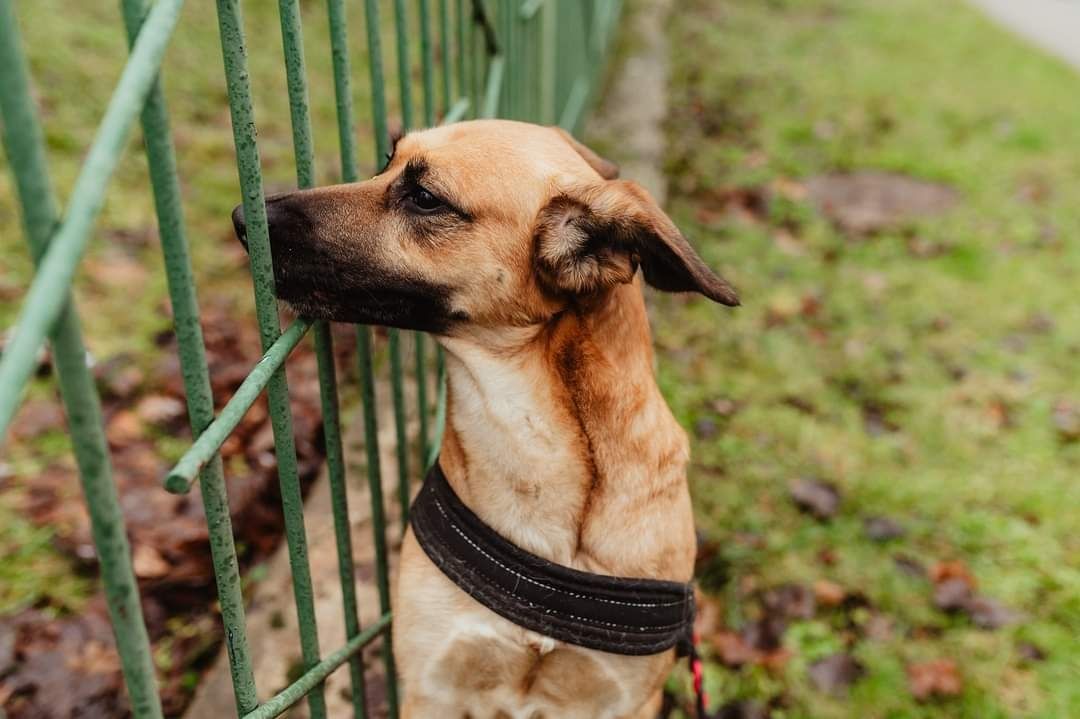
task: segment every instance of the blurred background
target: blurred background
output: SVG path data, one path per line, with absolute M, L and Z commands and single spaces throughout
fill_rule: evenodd
M 693 442 L 691 480 L 699 528 L 700 618 L 712 712 L 716 717 L 1074 717 L 1080 715 L 1080 269 L 1080 76 L 1080 1 L 1038 0 L 628 0 L 606 86 L 583 137 L 653 191 L 710 265 L 738 286 L 744 306 L 729 312 L 697 299 L 649 294 L 662 390 Z M 75 287 L 100 392 L 167 713 L 178 717 L 214 672 L 221 641 L 204 522 L 197 502 L 163 493 L 159 478 L 191 443 L 144 160 L 132 147 L 121 164 Z M 114 717 L 126 709 L 64 418 L 46 358 L 0 455 L 0 704 L 10 717 Z M 259 356 L 246 255 L 233 238 L 227 215 L 239 197 L 218 36 L 206 3 L 189 5 L 163 66 L 216 397 L 228 398 Z M 127 53 L 116 3 L 15 1 L 35 83 L 60 200 L 68 193 Z M 266 408 L 258 404 L 223 449 L 245 581 L 250 592 L 269 575 L 282 528 Z M 263 165 L 269 193 L 295 186 L 276 2 L 244 2 Z M 11 327 L 31 276 L 9 171 L 0 174 L 0 327 Z M 322 465 L 314 358 L 303 348 L 289 367 L 302 474 L 311 482 Z M 329 53 L 307 54 L 320 183 L 336 182 L 335 124 Z M 353 68 L 361 158 L 372 157 L 365 48 L 356 42 Z M 668 716 L 690 716 L 687 677 L 680 670 L 669 680 Z M 326 13 L 320 2 L 303 2 L 305 33 L 326 38 Z M 354 363 L 343 362 L 343 405 L 357 404 Z M 285 685 L 292 667 L 287 656 L 274 683 Z

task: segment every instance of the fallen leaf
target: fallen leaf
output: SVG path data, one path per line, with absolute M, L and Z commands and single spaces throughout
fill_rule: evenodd
M 866 637 L 871 640 L 884 642 L 892 639 L 895 633 L 894 629 L 895 623 L 893 619 L 884 614 L 878 613 L 874 613 L 868 618 L 863 626 L 863 631 Z
M 927 576 L 927 570 L 919 560 L 904 554 L 898 554 L 893 557 L 894 563 L 901 572 L 911 577 L 918 578 L 923 578 Z
M 831 519 L 838 511 L 841 499 L 839 491 L 833 484 L 815 479 L 801 478 L 792 482 L 789 486 L 790 497 L 799 509 L 821 520 Z
M 829 580 L 821 579 L 814 582 L 814 594 L 818 603 L 827 607 L 836 607 L 842 604 L 847 595 L 846 590 L 840 585 Z
M 934 585 L 933 602 L 938 609 L 948 612 L 958 612 L 966 610 L 974 597 L 971 585 L 963 579 L 956 577 L 950 577 Z
M 761 603 L 768 616 L 775 616 L 784 619 L 809 619 L 814 616 L 816 609 L 816 601 L 814 592 L 802 585 L 791 583 L 787 583 L 768 589 L 762 594 Z
M 1053 424 L 1060 440 L 1067 443 L 1075 442 L 1080 440 L 1080 407 L 1068 400 L 1060 400 L 1055 404 L 1052 415 Z
M 109 443 L 114 449 L 132 442 L 138 441 L 143 435 L 143 425 L 135 413 L 127 410 L 123 410 L 115 414 L 109 421 L 106 432 Z
M 134 355 L 123 353 L 111 357 L 97 364 L 93 370 L 96 381 L 103 397 L 107 399 L 127 399 L 137 392 L 144 380 L 143 371 L 138 367 Z
M 713 635 L 712 642 L 722 664 L 730 668 L 737 668 L 753 662 L 757 657 L 757 652 L 738 634 L 728 631 L 723 631 Z
M 1046 660 L 1047 656 L 1043 649 L 1033 643 L 1027 642 L 1021 642 L 1017 648 L 1017 653 L 1022 662 L 1028 663 L 1039 662 Z
M 962 690 L 962 680 L 955 662 L 950 659 L 938 659 L 908 665 L 906 669 L 910 691 L 917 700 L 922 701 L 937 697 L 949 697 L 959 695 Z
M 808 674 L 811 681 L 818 690 L 834 695 L 841 695 L 867 672 L 864 667 L 857 659 L 846 653 L 839 653 L 824 658 L 811 664 L 808 670 Z
M 132 555 L 132 564 L 136 576 L 141 579 L 148 579 L 159 578 L 169 574 L 171 566 L 155 548 L 146 544 L 135 544 Z
M 777 674 L 781 672 L 790 660 L 793 654 L 790 650 L 784 647 L 777 648 L 779 649 L 764 653 L 758 658 L 758 664 L 770 672 Z
M 994 630 L 1016 622 L 1020 617 L 1019 613 L 996 600 L 981 596 L 976 596 L 969 600 L 964 608 L 968 615 L 976 626 L 983 629 Z
M 65 425 L 65 415 L 58 401 L 39 399 L 26 402 L 19 411 L 11 426 L 11 435 L 18 440 L 24 440 L 31 439 L 52 430 L 62 429 Z
M 722 397 L 714 400 L 709 404 L 714 412 L 723 417 L 730 417 L 737 413 L 741 407 L 740 403 L 730 398 Z
M 959 560 L 953 560 L 951 561 L 937 562 L 930 569 L 929 575 L 932 582 L 939 584 L 950 579 L 958 579 L 967 584 L 973 591 L 976 587 L 976 582 L 974 577 L 964 563 Z
M 867 517 L 864 521 L 864 533 L 869 539 L 879 542 L 884 542 L 903 537 L 906 533 L 906 529 L 896 521 L 890 518 L 882 516 Z
M 788 624 L 783 617 L 773 615 L 764 617 L 747 625 L 742 632 L 742 639 L 754 649 L 763 652 L 772 652 L 781 648 L 783 635 Z
M 696 421 L 694 425 L 695 435 L 700 439 L 705 440 L 715 438 L 719 433 L 719 428 L 715 420 L 708 418 L 701 418 Z
M 823 547 L 818 552 L 816 556 L 818 561 L 825 566 L 834 566 L 838 560 L 838 555 L 834 549 L 827 547 Z
M 184 403 L 174 397 L 163 395 L 148 395 L 140 400 L 136 406 L 135 413 L 144 423 L 157 426 L 165 426 L 185 416 L 186 410 Z

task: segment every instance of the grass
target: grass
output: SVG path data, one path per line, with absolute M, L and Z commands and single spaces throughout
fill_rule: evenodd
M 717 700 L 782 698 L 778 717 L 1067 717 L 1080 705 L 1080 446 L 1061 440 L 1052 415 L 1058 401 L 1080 401 L 1075 370 L 1080 351 L 1080 247 L 1072 241 L 1080 221 L 1080 104 L 1073 102 L 1080 79 L 1063 65 L 1032 50 L 960 3 L 929 0 L 684 0 L 674 12 L 669 164 L 672 214 L 708 260 L 740 288 L 745 306 L 731 313 L 703 302 L 656 296 L 654 310 L 662 386 L 683 425 L 701 430 L 694 442 L 693 487 L 702 530 L 720 547 L 716 562 L 725 578 L 713 598 L 732 627 L 746 621 L 752 588 L 826 579 L 865 594 L 874 610 L 892 618 L 896 627 L 887 639 L 867 640 L 828 615 L 794 624 L 783 637 L 794 657 L 778 670 L 709 668 L 709 683 Z M 897 172 L 953 186 L 962 198 L 953 211 L 862 239 L 846 237 L 809 203 L 800 188 L 810 176 L 865 168 Z M 892 558 L 899 553 L 932 563 L 959 559 L 974 573 L 980 591 L 1023 613 L 1023 620 L 992 633 L 933 609 L 929 582 L 899 573 Z M 919 704 L 908 691 L 905 664 L 932 658 L 955 659 L 965 684 L 960 696 Z M 848 648 L 869 670 L 845 697 L 831 698 L 810 686 L 805 669 L 814 658 Z M 819 523 L 799 513 L 788 500 L 788 482 L 800 476 L 821 477 L 843 493 L 842 509 L 832 521 Z M 908 528 L 907 536 L 882 546 L 863 537 L 862 519 L 875 514 L 893 517 Z M 764 198 L 764 208 L 749 217 L 722 211 L 718 198 L 749 192 Z M 1047 660 L 1027 665 L 1017 657 L 1022 641 L 1040 646 Z M 885 428 L 869 420 L 884 413 Z

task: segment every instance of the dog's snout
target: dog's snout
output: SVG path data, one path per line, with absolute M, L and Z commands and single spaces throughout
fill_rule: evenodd
M 243 205 L 238 205 L 233 211 L 231 216 L 235 232 L 237 237 L 246 249 L 248 244 L 247 242 L 246 227 L 244 215 Z

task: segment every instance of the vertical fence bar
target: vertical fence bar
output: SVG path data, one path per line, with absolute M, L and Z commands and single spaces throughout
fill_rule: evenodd
M 361 633 L 356 600 L 352 550 L 345 485 L 345 469 L 340 429 L 340 418 L 332 337 L 328 323 L 321 321 L 314 324 L 314 340 L 319 380 L 328 476 L 343 603 L 346 636 L 350 639 Z M 314 156 L 307 91 L 301 22 L 296 0 L 281 0 L 280 7 L 294 141 L 294 150 L 298 185 L 302 190 L 315 185 Z M 339 123 L 344 121 L 344 128 L 351 128 L 351 99 L 348 93 L 348 63 L 343 4 L 339 1 L 330 0 L 328 7 L 331 29 L 331 41 L 336 91 L 341 82 L 345 83 L 344 91 L 338 98 Z M 363 674 L 362 657 L 355 655 L 350 658 L 351 698 L 355 717 L 366 717 L 366 691 Z
M 442 114 L 449 112 L 454 100 L 452 93 L 452 70 L 451 59 L 452 55 L 450 21 L 450 0 L 439 0 L 439 27 L 440 49 L 440 70 L 442 101 Z
M 434 54 L 430 5 L 431 0 L 419 0 L 419 5 L 421 52 L 423 101 L 423 111 L 424 123 L 426 127 L 434 127 L 436 120 Z
M 88 367 L 78 319 L 66 288 L 61 294 L 61 310 L 51 332 L 56 366 L 84 496 L 90 516 L 92 534 L 101 567 L 101 576 L 123 673 L 136 719 L 160 719 L 162 712 L 155 681 L 155 672 L 117 492 L 113 481 L 98 395 Z M 36 264 L 43 257 L 58 219 L 55 198 L 48 175 L 43 138 L 29 86 L 28 72 L 11 0 L 0 0 L 0 115 L 3 119 L 3 142 L 19 195 L 26 238 Z M 14 394 L 17 386 L 5 385 Z
M 371 328 L 358 325 L 358 352 L 365 435 L 365 446 L 376 559 L 376 577 L 381 614 L 390 612 L 389 572 L 385 531 L 385 505 L 383 497 L 379 451 L 374 376 L 371 353 Z M 376 167 L 380 166 L 389 151 L 389 138 L 387 130 L 386 103 L 381 48 L 378 0 L 365 0 L 365 14 L 372 101 L 372 113 L 375 136 L 375 155 Z M 398 696 L 391 633 L 385 632 L 382 641 L 382 655 L 386 680 L 388 709 L 391 719 L 398 718 Z
M 540 37 L 541 47 L 539 65 L 539 89 L 541 112 L 538 120 L 545 124 L 554 124 L 557 117 L 556 75 L 557 49 L 557 37 L 558 27 L 557 22 L 558 4 L 557 0 L 548 0 L 541 9 L 541 20 Z
M 456 51 L 457 93 L 458 97 L 471 97 L 468 83 L 467 68 L 466 19 L 466 4 L 470 0 L 456 0 L 455 11 Z M 471 103 L 472 108 L 476 105 Z
M 404 373 L 400 331 L 395 328 L 388 328 L 388 348 L 390 363 L 392 395 L 397 442 L 396 447 L 398 478 L 398 489 L 403 533 L 407 525 L 409 497 L 409 452 L 404 391 Z M 396 37 L 399 90 L 403 130 L 407 131 L 413 128 L 413 105 L 411 84 L 408 36 L 409 31 L 405 0 L 394 0 L 395 31 Z
M 331 408 L 336 429 L 339 470 L 330 472 L 331 491 L 345 624 L 347 638 L 351 640 L 361 632 L 357 603 L 354 566 L 345 483 L 345 468 L 341 448 L 334 364 L 332 350 L 328 358 L 320 361 L 320 386 L 335 387 L 333 391 L 334 402 Z M 358 178 L 356 157 L 346 14 L 344 0 L 328 0 L 328 7 L 341 165 L 342 182 L 355 182 Z M 362 655 L 358 653 L 350 658 L 349 665 L 353 710 L 356 719 L 362 719 L 367 716 L 366 686 Z M 324 424 L 329 423 L 327 408 L 324 406 Z M 324 366 L 329 368 L 326 378 L 322 376 Z
M 434 127 L 436 120 L 434 53 L 432 34 L 430 4 L 431 0 L 419 0 L 419 13 L 420 19 L 423 101 L 424 124 L 428 127 Z M 418 436 L 419 454 L 422 463 L 428 452 L 428 413 L 429 409 L 427 392 L 428 378 L 428 368 L 426 358 L 426 335 L 417 331 L 414 335 L 414 365 L 418 414 Z M 403 498 L 403 507 L 408 507 L 408 487 L 406 483 Z M 446 0 L 442 0 L 444 8 Z
M 365 435 L 365 448 L 369 482 L 376 563 L 376 579 L 381 612 L 385 614 L 391 610 L 390 599 L 385 518 L 376 414 L 376 401 L 374 377 L 372 364 L 371 327 L 358 325 L 358 348 Z M 387 699 L 391 717 L 395 719 L 398 715 L 398 704 L 395 668 L 393 662 L 391 635 L 388 631 L 383 638 L 382 649 L 387 688 Z
M 281 334 L 273 288 L 273 270 L 259 157 L 247 66 L 245 41 L 238 0 L 216 0 L 218 20 L 243 203 L 258 323 L 263 350 L 267 350 Z M 298 475 L 291 414 L 284 368 L 280 366 L 267 386 L 289 556 L 304 666 L 309 668 L 318 663 L 318 641 L 303 514 L 303 506 Z M 326 717 L 325 701 L 321 684 L 307 696 L 312 717 Z M 283 35 L 289 32 L 283 12 Z
M 197 437 L 214 420 L 214 408 L 182 209 L 174 149 L 168 115 L 159 80 L 151 90 L 143 110 L 141 120 L 159 230 L 192 434 Z M 220 454 L 216 454 L 200 474 L 200 489 L 207 525 L 220 608 L 226 635 L 226 645 L 235 700 L 240 715 L 253 710 L 258 703 L 250 653 L 245 627 L 245 613 L 238 564 Z M 133 43 L 149 6 L 147 0 L 123 0 L 122 7 L 129 44 Z
M 36 363 L 38 352 L 63 309 L 66 296 L 102 205 L 108 181 L 116 167 L 134 121 L 153 83 L 179 15 L 183 0 L 158 0 L 150 11 L 112 95 L 77 179 L 63 220 L 55 229 L 22 305 L 17 322 L 19 330 L 11 339 L 0 358 L 0 386 L 8 389 L 0 395 L 0 438 L 2 438 L 17 408 L 25 386 Z

